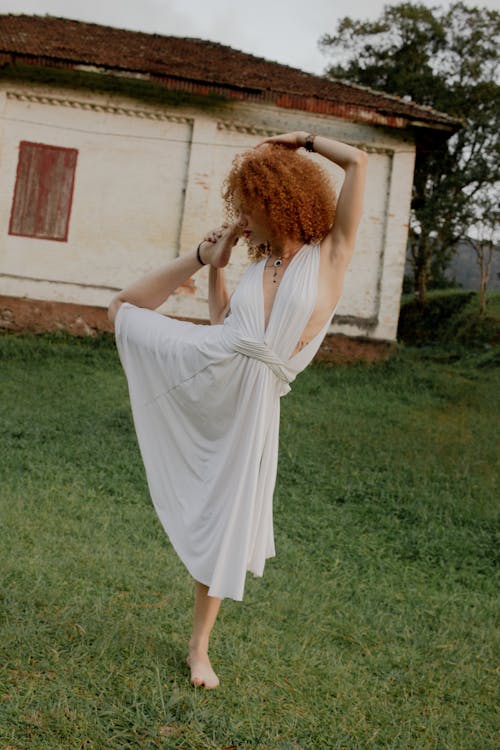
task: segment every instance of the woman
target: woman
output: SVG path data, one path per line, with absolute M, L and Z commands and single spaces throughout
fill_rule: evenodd
M 276 478 L 280 397 L 290 390 L 289 382 L 311 361 L 327 330 L 340 298 L 361 215 L 367 157 L 362 151 L 342 143 L 301 131 L 268 138 L 235 160 L 225 184 L 224 196 L 232 224 L 209 233 L 194 252 L 176 259 L 119 293 L 109 306 L 109 318 L 114 321 L 118 350 L 128 381 L 135 426 L 154 505 L 171 542 L 195 581 L 194 622 L 187 661 L 191 669 L 191 683 L 211 689 L 220 684 L 208 657 L 209 638 L 223 597 L 242 600 L 246 571 L 262 577 L 265 560 L 275 555 L 272 522 L 272 497 Z M 212 327 L 178 321 L 153 312 L 181 285 L 205 264 L 209 264 L 209 308 Z M 252 260 L 230 300 L 221 270 L 228 264 L 233 246 L 242 235 L 247 240 Z M 325 172 L 306 155 L 297 152 L 303 146 L 342 167 L 346 175 L 337 201 Z

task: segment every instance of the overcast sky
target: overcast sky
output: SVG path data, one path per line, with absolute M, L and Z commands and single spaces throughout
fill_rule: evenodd
M 168 35 L 197 37 L 223 43 L 240 50 L 319 74 L 324 71 L 328 60 L 318 49 L 318 41 L 323 32 L 333 33 L 338 20 L 345 16 L 358 19 L 374 19 L 379 16 L 384 5 L 398 4 L 399 0 L 386 2 L 382 0 L 0 0 L 0 13 L 48 14 L 125 28 Z M 480 0 L 466 3 L 500 10 L 500 0 Z M 424 0 L 427 6 L 449 7 L 450 1 L 435 2 Z

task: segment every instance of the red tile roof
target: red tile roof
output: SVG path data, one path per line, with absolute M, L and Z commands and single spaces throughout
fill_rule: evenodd
M 0 14 L 0 66 L 10 63 L 19 63 L 53 67 L 96 66 L 112 73 L 129 72 L 141 73 L 169 88 L 205 94 L 212 92 L 235 99 L 271 102 L 278 106 L 343 117 L 352 120 L 400 128 L 411 125 L 454 132 L 461 126 L 459 121 L 432 108 L 353 84 L 310 74 L 294 68 L 241 52 L 224 45 L 199 39 L 157 35 L 49 16 Z

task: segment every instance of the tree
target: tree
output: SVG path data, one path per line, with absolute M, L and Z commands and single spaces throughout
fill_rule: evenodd
M 486 312 L 486 292 L 491 273 L 491 268 L 494 251 L 499 251 L 499 248 L 495 241 L 495 235 L 500 224 L 500 205 L 498 199 L 495 200 L 492 195 L 487 195 L 481 203 L 481 214 L 476 218 L 476 222 L 474 228 L 474 236 L 469 235 L 467 239 L 476 254 L 476 258 L 479 265 L 480 271 L 479 301 L 480 313 L 484 315 Z
M 334 35 L 323 35 L 319 45 L 335 62 L 326 71 L 328 76 L 354 82 L 389 93 L 403 96 L 461 119 L 465 126 L 447 140 L 436 134 L 417 137 L 416 160 L 409 233 L 409 245 L 417 300 L 424 304 L 429 281 L 447 266 L 459 238 L 466 237 L 469 230 L 483 213 L 481 205 L 499 195 L 500 177 L 500 83 L 499 79 L 500 13 L 489 9 L 465 6 L 463 2 L 456 2 L 447 9 L 405 2 L 385 7 L 378 21 L 340 20 Z

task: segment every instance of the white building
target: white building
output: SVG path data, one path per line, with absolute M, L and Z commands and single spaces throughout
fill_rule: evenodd
M 159 36 L 50 17 L 0 15 L 0 228 L 0 293 L 3 301 L 22 297 L 28 306 L 37 300 L 99 308 L 104 327 L 104 309 L 115 291 L 164 261 L 194 249 L 205 232 L 222 221 L 221 185 L 234 155 L 269 135 L 290 130 L 306 130 L 352 143 L 370 153 L 364 215 L 354 256 L 331 331 L 388 342 L 396 338 L 416 144 L 418 137 L 447 138 L 459 124 L 442 113 L 387 95 L 313 75 L 202 40 Z M 170 300 L 164 308 L 169 314 L 196 319 L 207 319 L 207 269 L 202 270 Z M 247 260 L 243 246 L 228 269 L 229 286 L 234 286 Z M 319 157 L 322 162 L 339 186 L 343 172 Z

